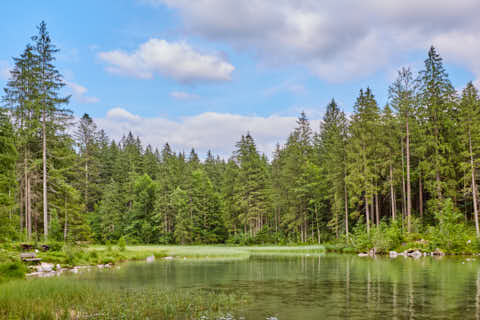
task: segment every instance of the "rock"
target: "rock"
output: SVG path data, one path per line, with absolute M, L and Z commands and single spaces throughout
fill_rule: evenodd
M 61 270 L 61 265 L 59 264 L 56 265 L 56 270 Z
M 361 257 L 367 257 L 370 255 L 367 253 L 359 253 L 358 256 Z
M 53 271 L 54 268 L 54 264 L 46 263 L 42 262 L 39 266 L 36 267 L 38 272 L 49 272 Z
M 376 254 L 376 248 L 371 248 L 373 249 L 370 249 L 368 254 L 371 256 L 375 256 Z
M 173 260 L 173 257 L 172 256 L 168 256 L 163 259 L 167 260 Z
M 446 254 L 438 248 L 435 248 L 437 249 L 430 254 L 433 256 L 443 256 Z
M 422 253 L 418 250 L 416 250 L 410 254 L 410 256 L 417 259 L 421 257 L 422 255 Z
M 153 262 L 155 261 L 155 257 L 154 255 L 150 255 L 152 256 L 148 256 L 146 259 L 146 262 L 149 263 Z
M 395 251 L 390 251 L 389 254 L 390 258 L 394 258 L 398 257 L 399 254 Z

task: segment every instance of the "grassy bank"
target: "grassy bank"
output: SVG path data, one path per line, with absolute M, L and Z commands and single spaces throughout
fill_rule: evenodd
M 151 252 L 155 254 L 164 254 L 171 257 L 193 259 L 244 259 L 249 257 L 253 254 L 322 254 L 326 252 L 325 246 L 319 245 L 297 246 L 224 246 L 219 245 L 215 246 L 202 245 L 194 246 L 180 246 L 145 245 L 141 246 L 127 246 L 126 251 L 132 254 L 136 252 Z M 97 250 L 101 251 L 106 250 L 106 246 L 91 246 L 90 250 Z
M 26 281 L 14 281 L 0 285 L 0 319 L 148 319 L 198 319 L 204 316 L 211 320 L 240 309 L 248 301 L 244 298 L 234 294 L 217 291 L 179 289 L 126 289 L 113 286 L 98 286 L 91 282 L 85 281 L 73 281 L 69 276 L 51 279 L 38 279 Z
M 267 246 L 245 247 L 217 246 L 174 246 L 152 245 L 128 246 L 94 245 L 82 247 L 64 246 L 58 245 L 52 245 L 50 250 L 45 252 L 40 251 L 36 254 L 44 262 L 59 265 L 63 268 L 71 268 L 77 266 L 107 264 L 115 264 L 126 261 L 144 260 L 149 256 L 154 255 L 157 259 L 168 256 L 178 259 L 221 259 L 225 260 L 240 259 L 247 259 L 253 254 L 281 254 L 285 255 L 312 254 L 322 254 L 326 251 L 325 247 L 320 245 L 300 246 Z M 20 261 L 20 257 L 21 249 L 19 244 L 11 244 L 0 247 L 0 282 L 13 279 L 23 278 L 25 274 L 29 271 L 26 264 Z

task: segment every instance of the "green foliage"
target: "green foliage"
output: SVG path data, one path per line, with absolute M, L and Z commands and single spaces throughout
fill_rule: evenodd
M 28 272 L 27 268 L 24 263 L 18 262 L 9 262 L 5 263 L 1 263 L 0 266 L 0 282 L 13 279 L 20 279 L 24 278 L 26 273 Z
M 441 210 L 435 214 L 438 224 L 429 228 L 430 246 L 432 250 L 439 248 L 448 252 L 459 253 L 464 251 L 468 240 L 466 227 L 462 220 L 462 216 L 454 206 L 452 200 L 448 198 L 444 200 Z
M 141 140 L 130 131 L 118 141 L 111 140 L 87 113 L 74 126 L 71 111 L 65 109 L 70 99 L 61 95 L 65 83 L 54 62 L 57 51 L 43 21 L 36 35 L 19 56 L 15 58 L 2 101 L 6 108 L 0 108 L 0 242 L 15 240 L 38 241 L 40 234 L 49 232 L 49 240 L 71 244 L 79 242 L 146 244 L 213 244 L 228 243 L 242 245 L 274 243 L 281 244 L 349 241 L 349 232 L 353 230 L 352 242 L 359 251 L 374 248 L 383 253 L 400 245 L 418 246 L 426 225 L 430 227 L 428 246 L 439 246 L 453 252 L 474 250 L 461 244 L 468 238 L 472 240 L 471 224 L 476 223 L 479 237 L 477 192 L 480 145 L 480 100 L 477 89 L 470 81 L 458 99 L 436 48 L 430 48 L 423 68 L 416 79 L 409 69 L 400 70 L 398 79 L 389 87 L 389 102 L 384 108 L 380 108 L 370 87 L 360 90 L 351 115 L 347 116 L 333 98 L 328 105 L 319 128 L 312 128 L 306 114 L 302 111 L 297 120 L 297 125 L 283 145 L 278 144 L 271 160 L 259 152 L 254 138 L 248 131 L 241 136 L 227 162 L 209 151 L 204 159 L 194 148 L 189 153 L 175 152 L 167 142 L 160 151 L 149 145 L 143 146 Z M 64 254 L 70 264 L 84 258 L 68 251 Z M 453 223 L 458 217 L 460 210 L 464 215 L 466 224 Z M 48 202 L 41 201 L 45 189 Z M 446 198 L 456 199 L 451 203 L 444 203 Z M 46 172 L 46 189 L 42 183 Z M 114 253 L 109 245 L 106 252 Z
M 117 245 L 120 251 L 125 251 L 126 249 L 126 241 L 124 237 L 122 237 L 118 240 Z

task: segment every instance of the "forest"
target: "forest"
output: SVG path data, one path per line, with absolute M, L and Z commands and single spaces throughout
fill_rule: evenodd
M 0 241 L 55 241 L 97 243 L 124 241 L 130 244 L 250 244 L 341 243 L 361 249 L 373 247 L 391 249 L 406 243 L 428 244 L 433 249 L 437 247 L 452 251 L 474 251 L 480 248 L 479 236 L 477 178 L 480 156 L 480 99 L 477 89 L 471 81 L 459 92 L 452 85 L 438 51 L 432 46 L 429 50 L 422 70 L 415 74 L 410 68 L 402 68 L 389 88 L 387 105 L 379 106 L 372 88 L 360 89 L 352 112 L 346 112 L 333 100 L 328 104 L 319 128 L 312 128 L 305 112 L 299 115 L 296 128 L 284 143 L 278 143 L 271 159 L 258 151 L 253 135 L 247 132 L 237 140 L 232 157 L 224 159 L 209 152 L 203 158 L 193 149 L 188 152 L 178 151 L 168 143 L 159 149 L 143 144 L 140 138 L 127 131 L 120 141 L 112 140 L 87 113 L 76 119 L 68 108 L 69 96 L 64 95 L 65 80 L 55 64 L 57 48 L 50 37 L 45 23 L 40 23 L 37 33 L 19 56 L 13 59 L 13 67 L 2 97 L 0 118 Z

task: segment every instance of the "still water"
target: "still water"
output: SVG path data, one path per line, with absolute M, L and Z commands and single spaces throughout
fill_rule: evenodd
M 328 255 L 321 256 L 267 256 L 255 255 L 246 260 L 224 261 L 161 261 L 149 264 L 129 264 L 114 272 L 98 272 L 93 280 L 100 284 L 120 286 L 124 288 L 135 287 L 151 287 L 196 288 L 238 293 L 247 296 L 250 302 L 242 313 L 234 315 L 235 319 L 434 319 L 480 319 L 480 259 L 462 257 L 435 259 L 431 257 L 424 257 L 417 260 L 402 257 L 394 259 L 386 257 L 368 258 L 346 255 Z

